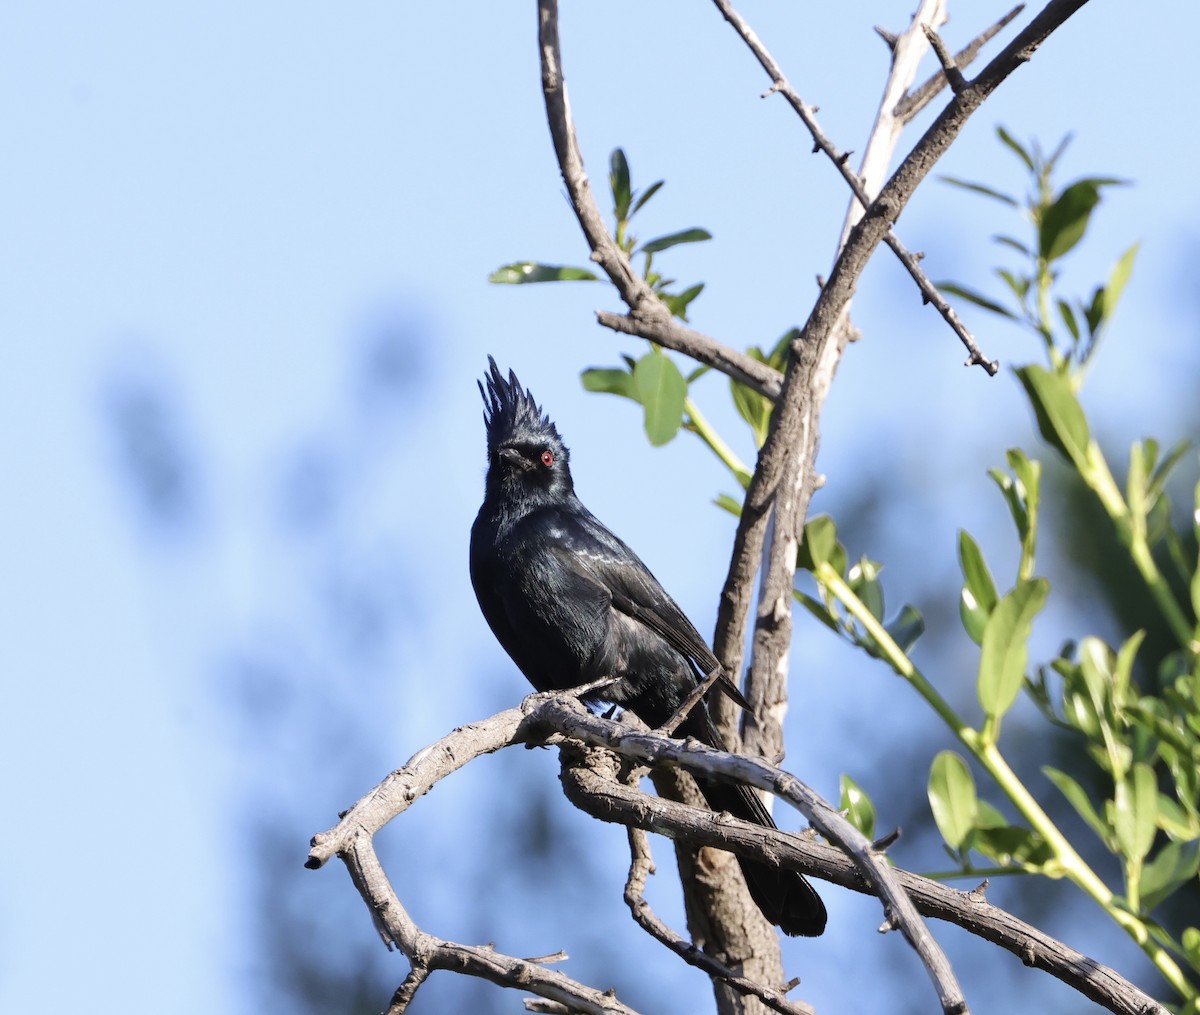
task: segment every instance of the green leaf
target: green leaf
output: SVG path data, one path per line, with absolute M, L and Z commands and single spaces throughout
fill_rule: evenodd
M 742 417 L 751 427 L 757 447 L 761 448 L 767 437 L 773 407 L 769 400 L 746 385 L 731 378 L 730 383 L 731 395 L 735 406 Z
M 635 200 L 629 213 L 630 219 L 651 199 L 664 184 L 665 180 L 659 180 L 651 185 L 639 196 Z
M 844 811 L 849 822 L 868 838 L 873 838 L 876 815 L 874 806 L 866 792 L 848 775 L 842 774 L 839 781 L 840 787 L 840 810 Z
M 1024 679 L 1027 660 L 1027 643 L 1031 633 L 1033 619 L 1043 606 L 1049 591 L 1049 583 L 1044 579 L 1022 580 L 997 603 L 988 620 L 982 637 L 977 689 L 980 703 L 989 717 L 1000 717 L 1009 709 L 1015 700 Z
M 581 378 L 585 390 L 601 393 L 609 393 L 640 401 L 632 373 L 618 368 L 590 368 L 582 371 Z
M 959 178 L 946 175 L 942 175 L 940 179 L 945 183 L 997 200 L 1014 208 L 1018 207 L 1018 201 L 1010 195 L 1000 192 L 988 186 L 975 182 L 963 180 Z
M 1142 903 L 1144 910 L 1150 911 L 1190 880 L 1194 879 L 1200 869 L 1200 842 L 1168 842 L 1143 869 L 1141 881 Z
M 970 845 L 995 862 L 1002 865 L 1013 863 L 1035 868 L 1042 867 L 1053 858 L 1053 852 L 1042 836 L 1032 829 L 1005 823 L 1001 827 L 977 828 Z
M 690 303 L 698 297 L 704 288 L 704 283 L 699 283 L 678 294 L 660 294 L 660 297 L 673 315 L 687 322 L 687 310 Z
M 628 220 L 632 195 L 628 162 L 622 149 L 618 147 L 613 150 L 610 157 L 610 172 L 609 179 L 614 201 L 614 213 L 617 220 L 621 221 Z
M 1026 166 L 1031 172 L 1035 171 L 1034 163 L 1030 155 L 1023 146 L 1014 139 L 1003 126 L 997 126 L 997 134 L 1001 141 L 1016 153 Z
M 1083 787 L 1075 780 L 1065 773 L 1050 766 L 1044 766 L 1041 771 L 1045 774 L 1105 845 L 1110 845 L 1112 841 L 1111 831 L 1106 823 L 1100 817 Z
M 944 292 L 965 300 L 991 312 L 1010 319 L 1015 319 L 1015 315 L 1009 310 L 993 300 L 975 291 L 954 283 L 944 282 L 937 282 L 936 287 Z
M 997 269 L 996 273 L 1008 286 L 1019 301 L 1023 301 L 1033 281 L 1027 276 L 1017 276 L 1006 269 Z
M 836 523 L 827 515 L 820 515 L 807 522 L 804 528 L 804 535 L 798 555 L 800 567 L 810 571 L 822 563 L 832 563 L 841 574 L 845 566 L 844 551 L 837 539 Z M 835 565 L 840 555 L 842 563 L 840 568 Z
M 895 618 L 885 625 L 885 629 L 903 652 L 907 653 L 924 632 L 925 628 L 925 623 L 919 610 L 911 604 L 905 604 Z
M 1200 972 L 1200 930 L 1195 927 L 1189 926 L 1182 933 L 1180 940 L 1187 960 L 1194 969 Z
M 1102 319 L 1106 322 L 1111 316 L 1132 273 L 1133 265 L 1141 243 L 1135 243 L 1123 253 L 1112 270 L 1104 290 Z
M 1118 184 L 1124 182 L 1113 178 L 1090 178 L 1077 181 L 1064 189 L 1050 205 L 1041 212 L 1039 227 L 1039 254 L 1048 264 L 1065 255 L 1081 240 L 1086 230 L 1092 212 L 1100 200 L 1100 187 Z
M 1116 782 L 1114 800 L 1114 829 L 1118 846 L 1125 860 L 1136 863 L 1146 856 L 1152 846 L 1157 824 L 1157 783 L 1153 769 L 1142 761 L 1134 765 L 1131 773 L 1132 779 L 1124 778 Z
M 1027 393 L 1034 411 L 1042 436 L 1081 470 L 1086 466 L 1090 434 L 1087 420 L 1066 377 L 1036 365 L 1030 365 L 1018 369 L 1016 373 Z
M 882 621 L 884 607 L 883 590 L 878 577 L 879 565 L 864 556 L 860 561 L 851 567 L 847 575 L 847 583 L 875 619 Z
M 742 501 L 739 500 L 728 494 L 721 494 L 712 502 L 717 506 L 727 511 L 735 517 L 740 517 L 742 509 Z
M 977 802 L 974 780 L 964 759 L 953 751 L 942 751 L 936 756 L 932 765 L 928 785 L 928 796 L 935 821 L 944 841 L 954 850 L 961 850 L 976 826 Z
M 798 590 L 793 590 L 794 597 L 816 618 L 836 633 L 842 633 L 837 617 L 822 603 Z
M 650 254 L 659 252 L 680 244 L 704 241 L 712 239 L 711 233 L 702 228 L 692 228 L 659 237 L 640 246 L 640 252 Z
M 1030 257 L 1032 253 L 1028 246 L 1012 237 L 1005 235 L 993 235 L 992 240 L 998 244 L 1010 247 L 1025 256 Z
M 965 629 L 976 645 L 980 643 L 987 620 L 996 604 L 998 597 L 994 582 L 982 554 L 973 538 L 964 530 L 959 531 L 959 558 L 964 580 L 960 598 L 960 616 Z
M 1073 309 L 1067 301 L 1062 299 L 1058 299 L 1057 304 L 1060 315 L 1074 342 L 1078 343 L 1080 336 L 1080 328 Z
M 502 266 L 488 276 L 488 282 L 496 284 L 517 284 L 562 281 L 599 281 L 598 276 L 588 269 L 569 266 L 548 265 L 530 261 L 522 261 Z
M 638 399 L 645 408 L 644 426 L 651 445 L 661 446 L 673 439 L 682 425 L 687 388 L 684 378 L 672 360 L 660 351 L 652 351 L 639 359 L 632 373 Z

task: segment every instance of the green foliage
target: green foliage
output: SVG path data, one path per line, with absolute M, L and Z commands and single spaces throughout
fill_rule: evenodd
M 867 794 L 850 776 L 843 774 L 840 778 L 840 808 L 854 827 L 868 838 L 872 838 L 874 834 L 876 811 L 873 803 Z
M 938 283 L 944 291 L 989 312 L 1023 324 L 1040 337 L 1056 372 L 1065 373 L 1086 364 L 1094 352 L 1096 344 L 1112 317 L 1132 270 L 1139 245 L 1130 246 L 1117 260 L 1105 284 L 1096 287 L 1089 298 L 1052 298 L 1060 261 L 1081 243 L 1106 188 L 1124 185 L 1126 181 L 1106 176 L 1084 177 L 1058 189 L 1054 180 L 1055 169 L 1069 142 L 1069 136 L 1047 157 L 1036 143 L 1024 146 L 1002 127 L 997 130 L 1000 141 L 1022 162 L 1030 177 L 1031 188 L 1023 200 L 985 184 L 944 176 L 944 182 L 1022 211 L 1031 235 L 1027 241 L 1007 235 L 994 236 L 996 242 L 1021 256 L 1020 268 L 997 267 L 994 274 L 1003 283 L 1004 295 L 996 298 L 957 282 Z
M 653 268 L 653 256 L 679 245 L 709 240 L 713 236 L 703 228 L 693 227 L 662 235 L 640 244 L 630 230 L 633 219 L 662 188 L 664 181 L 658 180 L 640 193 L 633 189 L 629 164 L 623 149 L 617 148 L 610 155 L 609 184 L 613 200 L 614 238 L 626 256 L 643 255 L 643 278 L 674 316 L 686 321 L 689 306 L 703 291 L 705 283 L 697 283 L 675 291 L 676 280 L 665 277 Z M 568 281 L 595 281 L 599 277 L 588 268 L 545 264 L 534 261 L 521 261 L 502 266 L 489 276 L 489 282 L 503 284 Z

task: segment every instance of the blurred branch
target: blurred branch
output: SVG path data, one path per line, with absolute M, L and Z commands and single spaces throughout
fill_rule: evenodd
M 563 955 L 524 960 L 499 954 L 489 947 L 468 946 L 439 939 L 418 929 L 397 898 L 373 849 L 374 834 L 447 776 L 478 757 L 516 744 L 564 745 L 563 789 L 575 804 L 596 817 L 800 871 L 866 894 L 897 893 L 902 905 L 955 924 L 1018 955 L 1025 964 L 1045 970 L 1118 1015 L 1167 1015 L 1163 1007 L 1111 970 L 984 901 L 978 892 L 965 893 L 888 865 L 846 821 L 791 775 L 760 761 L 641 731 L 590 714 L 571 693 L 530 695 L 517 706 L 482 721 L 461 727 L 420 751 L 349 809 L 335 827 L 314 837 L 306 866 L 315 870 L 337 855 L 346 865 L 386 944 L 398 946 L 420 972 L 409 976 L 416 986 L 434 969 L 450 969 L 530 992 L 579 1012 L 630 1012 L 614 998 L 542 966 Z M 705 776 L 737 780 L 777 793 L 806 815 L 822 833 L 849 841 L 855 857 L 801 835 L 774 830 L 640 792 L 621 783 L 614 765 L 598 765 L 584 744 L 601 745 L 627 759 L 658 766 L 678 766 Z M 903 913 L 888 904 L 887 920 L 906 930 Z
M 944 71 L 938 71 L 917 88 L 908 92 L 894 108 L 893 113 L 896 119 L 905 124 L 911 120 L 937 96 L 948 82 Z M 1021 3 L 1015 7 L 982 32 L 966 46 L 954 53 L 953 60 L 959 69 L 964 69 L 972 63 L 983 46 L 1013 20 L 1024 10 L 1025 4 Z

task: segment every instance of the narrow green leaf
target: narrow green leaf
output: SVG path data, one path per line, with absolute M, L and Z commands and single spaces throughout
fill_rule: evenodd
M 638 398 L 645 410 L 644 426 L 650 443 L 655 446 L 661 446 L 673 439 L 682 425 L 687 389 L 686 381 L 672 360 L 661 352 L 652 351 L 641 358 L 634 369 L 633 376 Z
M 1028 246 L 1015 238 L 1005 235 L 993 235 L 992 240 L 998 244 L 1010 247 L 1025 256 L 1030 257 L 1032 253 Z
M 936 756 L 932 765 L 928 785 L 928 796 L 934 819 L 945 842 L 954 850 L 961 850 L 976 826 L 977 802 L 974 780 L 964 759 L 953 751 L 942 751 Z
M 1017 154 L 1024 164 L 1031 172 L 1035 171 L 1034 163 L 1030 155 L 1022 145 L 1013 138 L 1004 127 L 1000 126 L 997 129 L 997 134 L 1001 141 Z
M 837 619 L 824 604 L 802 592 L 798 590 L 793 590 L 794 597 L 817 619 L 836 633 L 841 633 L 841 629 Z
M 977 692 L 984 711 L 991 717 L 1000 717 L 1012 706 L 1024 679 L 1027 660 L 1027 644 L 1034 618 L 1044 605 L 1049 589 L 1048 581 L 1042 578 L 1021 581 L 997 603 L 988 620 L 982 637 Z
M 651 199 L 664 184 L 665 180 L 659 180 L 648 187 L 634 202 L 629 213 L 630 219 Z
M 1009 310 L 993 300 L 976 291 L 954 283 L 946 282 L 937 282 L 936 287 L 944 292 L 965 300 L 991 312 L 1010 319 L 1015 319 L 1015 315 Z
M 598 281 L 598 276 L 586 268 L 567 266 L 548 265 L 530 261 L 512 263 L 499 268 L 488 276 L 488 282 L 495 284 L 515 284 L 566 281 Z
M 742 417 L 751 427 L 757 447 L 761 448 L 767 437 L 772 409 L 772 404 L 766 398 L 744 384 L 731 378 L 730 383 L 731 395 L 735 406 Z
M 640 246 L 640 252 L 650 254 L 657 253 L 680 244 L 704 241 L 712 239 L 712 234 L 702 228 L 692 228 L 659 237 Z
M 1113 313 L 1133 270 L 1133 265 L 1141 243 L 1135 243 L 1123 253 L 1111 271 L 1106 285 L 1104 289 L 1103 308 L 1103 319 L 1106 323 Z
M 1141 881 L 1142 905 L 1146 911 L 1152 910 L 1182 886 L 1196 877 L 1200 867 L 1200 842 L 1173 842 L 1167 843 L 1143 869 Z
M 1107 823 L 1102 820 L 1082 786 L 1075 780 L 1064 772 L 1049 766 L 1043 766 L 1042 771 L 1051 781 L 1104 844 L 1109 845 L 1112 841 L 1112 833 Z
M 610 157 L 610 172 L 609 177 L 614 203 L 614 210 L 615 218 L 619 221 L 628 220 L 632 195 L 631 188 L 629 167 L 625 154 L 622 149 L 618 147 L 613 150 Z
M 687 322 L 687 310 L 691 302 L 697 298 L 704 289 L 704 283 L 699 283 L 690 287 L 679 294 L 661 294 L 661 298 L 673 315 Z
M 1116 783 L 1113 804 L 1113 822 L 1117 843 L 1122 854 L 1128 862 L 1140 862 L 1149 851 L 1156 829 L 1157 803 L 1157 787 L 1153 768 L 1140 762 L 1134 765 L 1129 778 L 1119 779 Z
M 999 201 L 1014 208 L 1018 207 L 1018 201 L 1013 197 L 980 183 L 965 180 L 947 175 L 943 175 L 939 178 L 946 183 Z
M 631 372 L 615 368 L 590 368 L 582 371 L 581 378 L 585 390 L 600 393 L 610 393 L 639 401 L 639 395 Z
M 1072 390 L 1068 379 L 1058 373 L 1049 371 L 1036 364 L 1017 369 L 1016 373 L 1027 393 L 1036 416 L 1040 432 L 1047 441 L 1081 469 L 1086 465 L 1090 434 L 1087 420 Z
M 1018 276 L 1006 269 L 997 269 L 997 274 L 1008 286 L 1018 301 L 1023 301 L 1032 283 L 1032 279 L 1027 276 Z
M 722 493 L 712 501 L 715 505 L 727 511 L 735 517 L 740 517 L 742 509 L 742 502 L 730 495 Z
M 987 614 L 991 613 L 998 599 L 996 587 L 985 560 L 976 542 L 970 534 L 964 530 L 959 531 L 959 559 L 966 589 L 970 591 L 974 603 Z
M 1078 343 L 1080 336 L 1080 328 L 1073 309 L 1067 301 L 1062 299 L 1058 299 L 1057 304 L 1060 315 L 1064 323 L 1074 342 Z
M 850 823 L 868 838 L 873 838 L 876 816 L 875 808 L 869 796 L 849 775 L 842 774 L 839 781 L 840 789 L 840 810 L 844 811 Z

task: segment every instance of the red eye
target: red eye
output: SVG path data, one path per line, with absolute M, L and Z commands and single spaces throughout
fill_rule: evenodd
M 549 450 L 545 450 L 541 455 L 541 462 L 546 467 L 550 467 L 553 465 L 554 459 L 553 453 Z

